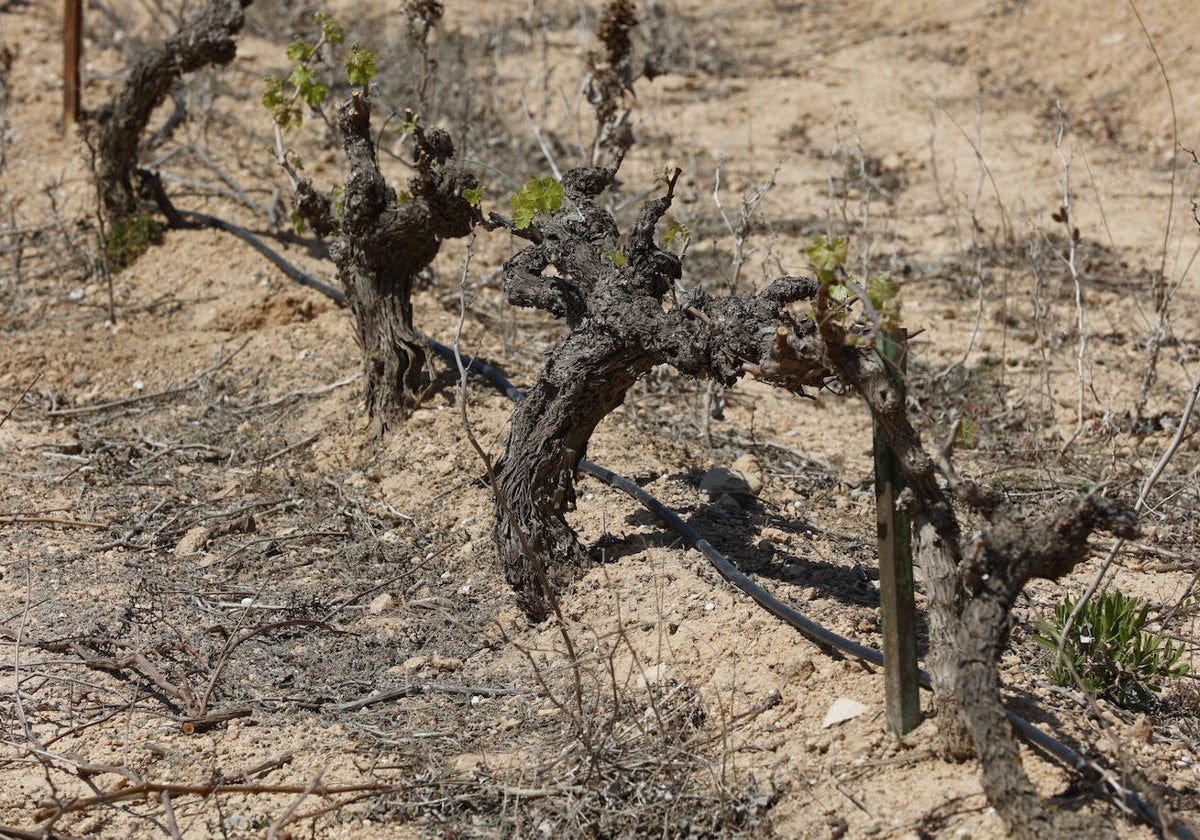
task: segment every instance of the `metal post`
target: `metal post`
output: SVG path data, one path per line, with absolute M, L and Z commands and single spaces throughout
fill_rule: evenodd
M 81 83 L 80 62 L 82 51 L 82 33 L 83 25 L 82 0 L 65 0 L 64 19 L 64 71 L 63 80 L 64 102 L 63 123 L 65 131 L 67 125 L 78 122 L 81 108 Z
M 882 632 L 883 640 L 886 717 L 893 732 L 900 736 L 914 729 L 920 721 L 916 640 L 916 626 L 911 549 L 911 530 L 907 516 L 896 509 L 896 500 L 904 486 L 903 474 L 883 432 L 876 423 L 874 430 L 875 484 L 876 489 Z M 901 401 L 905 398 L 904 378 L 907 335 L 905 330 L 899 329 L 889 333 L 878 333 L 875 349 L 889 370 L 889 377 Z

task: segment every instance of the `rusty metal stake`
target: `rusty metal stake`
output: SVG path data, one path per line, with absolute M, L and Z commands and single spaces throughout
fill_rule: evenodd
M 79 121 L 81 105 L 81 82 L 80 63 L 82 52 L 82 41 L 83 21 L 82 0 L 65 0 L 64 19 L 64 70 L 63 81 L 64 101 L 63 122 L 64 132 L 68 125 Z

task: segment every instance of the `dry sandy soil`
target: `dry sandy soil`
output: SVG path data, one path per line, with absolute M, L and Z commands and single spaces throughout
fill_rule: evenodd
M 1004 827 L 981 794 L 977 765 L 946 763 L 931 753 L 934 718 L 900 740 L 887 731 L 878 669 L 818 649 L 725 583 L 703 558 L 625 495 L 584 477 L 573 523 L 603 561 L 563 598 L 574 665 L 559 627 L 525 623 L 494 560 L 484 468 L 467 444 L 450 375 L 404 428 L 382 443 L 367 437 L 350 315 L 317 292 L 295 285 L 243 241 L 213 229 L 177 230 L 111 283 L 96 267 L 97 207 L 84 143 L 61 125 L 61 3 L 0 1 L 0 47 L 13 57 L 0 79 L 0 548 L 0 825 L 0 836 L 151 837 L 1003 837 Z M 684 282 L 724 292 L 809 268 L 804 250 L 819 233 L 849 235 L 854 272 L 892 275 L 914 338 L 909 384 L 929 441 L 945 435 L 956 415 L 972 422 L 957 465 L 1035 510 L 1102 482 L 1131 506 L 1177 429 L 1198 364 L 1196 166 L 1187 151 L 1200 141 L 1200 19 L 1191 0 L 1130 4 L 922 0 L 724 4 L 645 2 L 637 49 L 654 55 L 662 76 L 636 82 L 635 137 L 613 205 L 626 223 L 666 164 L 685 169 L 673 216 L 693 229 Z M 708 418 L 709 389 L 662 370 L 643 383 L 597 433 L 589 457 L 651 490 L 763 585 L 816 620 L 859 642 L 879 645 L 869 421 L 860 404 L 832 393 L 807 402 L 748 381 L 727 393 L 723 420 Z M 593 122 L 580 88 L 596 22 L 595 3 L 450 2 L 434 41 L 439 61 L 424 112 L 454 132 L 502 212 L 515 183 L 581 162 Z M 143 153 L 179 205 L 244 224 L 300 268 L 334 282 L 322 243 L 287 231 L 286 184 L 272 158 L 269 119 L 257 102 L 262 76 L 284 72 L 284 45 L 316 7 L 280 0 L 254 6 L 234 64 L 190 77 L 177 91 L 189 118 Z M 1128 711 L 1051 684 L 1033 625 L 1093 580 L 1112 541 L 1097 537 L 1094 558 L 1061 583 L 1034 585 L 1020 601 L 1003 677 L 1012 708 L 1198 825 L 1200 694 L 1193 679 L 1171 680 L 1150 709 Z M 1105 580 L 1151 602 L 1155 625 L 1195 651 L 1199 447 L 1189 434 L 1144 502 L 1142 539 L 1117 553 Z M 527 387 L 561 328 L 501 301 L 499 267 L 518 243 L 493 233 L 473 244 L 462 345 Z M 179 4 L 108 0 L 88 5 L 84 106 L 105 102 L 140 44 L 163 37 Z M 381 51 L 382 111 L 410 104 L 416 76 L 396 4 L 340 2 L 333 7 L 363 46 Z M 1024 765 L 1052 806 L 1107 813 L 1123 838 L 1155 836 L 1061 767 L 1029 751 Z M 453 339 L 465 243 L 448 241 L 417 301 L 417 323 L 435 339 Z M 502 448 L 509 403 L 483 380 L 468 386 L 470 424 L 485 445 Z M 332 186 L 344 170 L 319 120 L 310 119 L 295 140 L 316 182 Z M 706 472 L 738 460 L 762 481 L 755 497 L 714 496 L 699 487 Z M 1156 276 L 1170 293 L 1157 372 L 1138 411 L 1157 325 Z M 1080 236 L 1071 273 L 1059 210 L 1065 187 Z M 856 718 L 822 725 L 839 697 L 863 704 Z M 384 156 L 399 185 L 405 168 Z

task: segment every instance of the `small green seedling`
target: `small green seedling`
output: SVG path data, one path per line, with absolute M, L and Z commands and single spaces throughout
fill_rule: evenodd
M 103 245 L 109 270 L 117 272 L 131 265 L 153 245 L 162 244 L 164 233 L 164 226 L 149 213 L 139 210 L 132 214 L 113 220 L 107 232 Z
M 1036 642 L 1056 654 L 1062 641 L 1062 657 L 1052 663 L 1047 676 L 1058 685 L 1073 685 L 1076 674 L 1087 692 L 1125 707 L 1143 707 L 1151 703 L 1161 688 L 1164 679 L 1185 676 L 1190 669 L 1179 661 L 1184 651 L 1183 645 L 1174 645 L 1161 635 L 1144 630 L 1150 605 L 1112 589 L 1085 604 L 1064 640 L 1062 630 L 1078 602 L 1068 599 L 1058 603 L 1051 621 L 1036 623 L 1039 631 L 1033 638 Z

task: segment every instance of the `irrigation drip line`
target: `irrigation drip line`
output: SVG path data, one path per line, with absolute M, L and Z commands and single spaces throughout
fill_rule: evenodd
M 218 217 L 194 211 L 179 209 L 179 215 L 207 226 L 222 230 L 239 237 L 252 246 L 296 283 L 315 289 L 336 302 L 340 306 L 344 306 L 347 301 L 345 293 L 341 290 L 329 285 L 307 273 L 285 260 L 282 256 L 264 243 L 261 238 L 248 230 Z
M 579 464 L 582 471 L 628 494 L 660 519 L 707 559 L 719 573 L 758 604 L 823 649 L 831 649 L 880 667 L 884 661 L 882 652 L 850 640 L 816 623 L 770 593 L 739 570 L 675 512 L 635 483 L 591 461 L 584 460 Z M 1008 720 L 1030 745 L 1098 784 L 1101 790 L 1123 810 L 1135 814 L 1152 827 L 1166 831 L 1182 840 L 1200 840 L 1191 827 L 1174 821 L 1166 825 L 1157 810 L 1134 791 L 1120 787 L 1102 767 L 1006 708 Z M 347 300 L 343 292 L 320 281 L 291 264 L 249 231 L 213 216 L 181 210 L 181 214 L 242 237 L 294 281 L 315 289 L 343 306 Z M 481 375 L 516 403 L 526 397 L 504 374 L 494 367 L 459 351 L 464 368 Z M 431 348 L 444 359 L 455 360 L 457 350 L 426 336 Z M 922 669 L 918 674 L 919 685 L 928 691 L 932 688 L 929 674 Z

